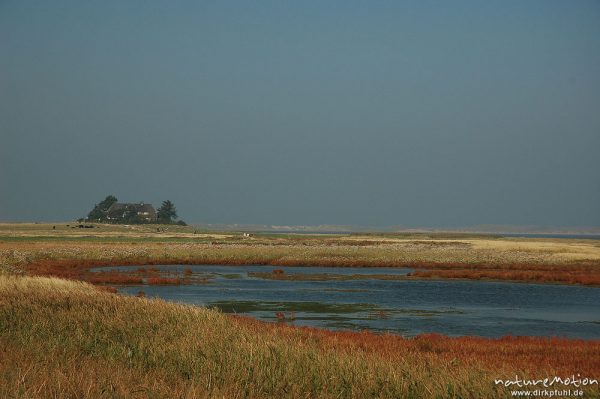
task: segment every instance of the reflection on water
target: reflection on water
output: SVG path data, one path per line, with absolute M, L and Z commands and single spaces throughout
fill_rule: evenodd
M 120 292 L 134 295 L 142 289 L 147 296 L 199 305 L 215 307 L 227 312 L 249 315 L 263 320 L 285 322 L 300 326 L 312 326 L 336 329 L 386 331 L 407 336 L 433 332 L 451 335 L 476 335 L 492 337 L 507 335 L 563 336 L 600 339 L 600 288 L 574 286 L 489 282 L 416 280 L 404 279 L 410 269 L 384 268 L 342 268 L 239 266 L 156 266 L 161 272 L 172 275 L 183 274 L 185 269 L 191 268 L 194 276 L 202 276 L 207 283 L 175 286 L 144 285 L 121 287 Z M 95 268 L 95 270 L 136 270 L 130 267 Z M 276 278 L 265 278 L 276 269 L 282 270 Z M 333 278 L 321 278 L 329 273 Z

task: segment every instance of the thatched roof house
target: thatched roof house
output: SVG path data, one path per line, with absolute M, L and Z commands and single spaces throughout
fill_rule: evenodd
M 108 208 L 107 213 L 107 219 L 113 221 L 127 220 L 133 215 L 137 215 L 142 220 L 148 222 L 152 222 L 157 220 L 157 216 L 156 211 L 152 205 L 141 202 L 139 203 L 115 203 Z

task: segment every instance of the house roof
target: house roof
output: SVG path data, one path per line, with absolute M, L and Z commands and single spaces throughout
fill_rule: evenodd
M 151 213 L 155 212 L 155 211 L 154 207 L 150 204 L 140 204 L 138 208 L 138 211 L 143 212 L 147 212 Z
M 155 209 L 151 204 L 147 204 L 142 202 L 143 203 L 115 203 L 110 206 L 107 211 L 109 214 L 118 212 L 122 212 L 130 210 L 133 210 L 137 212 L 142 212 L 155 213 Z

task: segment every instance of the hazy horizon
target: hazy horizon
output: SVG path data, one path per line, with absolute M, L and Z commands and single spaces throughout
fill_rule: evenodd
M 0 12 L 0 221 L 62 221 L 85 216 L 95 204 L 111 193 L 122 202 L 149 202 L 157 208 L 164 199 L 173 201 L 181 218 L 190 223 L 221 224 L 405 226 L 453 228 L 486 225 L 600 227 L 600 3 L 596 1 L 415 2 L 262 2 L 187 2 L 163 3 L 3 1 Z

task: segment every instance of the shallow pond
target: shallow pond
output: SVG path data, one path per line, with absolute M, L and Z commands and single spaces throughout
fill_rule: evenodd
M 408 336 L 424 333 L 439 333 L 453 336 L 464 335 L 477 335 L 491 337 L 510 335 L 561 336 L 600 339 L 600 288 L 576 286 L 500 282 L 424 280 L 413 280 L 403 278 L 409 269 L 387 268 L 329 268 L 307 267 L 233 266 L 207 266 L 155 266 L 162 276 L 185 276 L 185 270 L 204 283 L 170 285 L 141 285 L 120 287 L 119 292 L 135 295 L 142 289 L 147 297 L 158 297 L 168 300 L 219 308 L 225 312 L 244 314 L 263 320 L 284 322 L 299 326 L 311 326 L 335 329 L 386 331 Z M 135 271 L 137 267 L 100 267 L 93 271 Z M 272 273 L 277 269 L 284 271 Z

